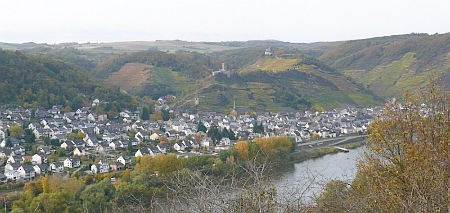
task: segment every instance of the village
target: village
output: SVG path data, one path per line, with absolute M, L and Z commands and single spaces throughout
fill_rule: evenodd
M 179 157 L 186 157 L 205 154 L 216 155 L 221 151 L 232 147 L 237 140 L 249 140 L 260 137 L 283 136 L 293 137 L 298 144 L 321 138 L 332 138 L 350 134 L 365 132 L 369 124 L 381 110 L 381 107 L 369 108 L 348 107 L 322 112 L 272 113 L 268 112 L 238 115 L 234 110 L 228 115 L 213 112 L 193 113 L 170 111 L 172 118 L 166 121 L 144 121 L 140 119 L 139 111 L 122 111 L 117 118 L 109 119 L 107 115 L 98 115 L 88 107 L 84 107 L 71 112 L 63 112 L 63 106 L 56 105 L 49 109 L 39 109 L 33 110 L 20 107 L 12 109 L 0 109 L 0 155 L 1 159 L 0 182 L 19 181 L 23 182 L 30 181 L 47 173 L 60 173 L 69 174 L 77 172 L 87 174 L 100 174 L 123 170 L 127 168 L 132 169 L 136 158 L 146 155 L 154 156 L 160 154 L 174 153 Z M 208 130 L 212 128 L 231 133 L 229 137 L 215 138 L 203 131 L 199 131 L 199 125 Z M 21 136 L 11 137 L 12 128 L 22 127 Z M 33 138 L 32 142 L 24 140 L 26 132 L 31 133 Z M 97 99 L 92 102 L 92 107 L 101 102 Z M 161 110 L 161 105 L 156 108 Z

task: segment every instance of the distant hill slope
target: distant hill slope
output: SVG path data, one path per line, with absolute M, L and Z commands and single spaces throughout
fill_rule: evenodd
M 242 68 L 241 70 L 229 77 L 223 74 L 219 74 L 201 84 L 195 92 L 200 96 L 200 104 L 196 107 L 204 110 L 211 109 L 226 111 L 230 111 L 234 103 L 238 106 L 247 110 L 256 111 L 270 111 L 275 112 L 279 111 L 308 109 L 323 110 L 335 108 L 345 105 L 362 106 L 377 105 L 379 99 L 368 91 L 354 83 L 341 74 L 336 72 L 319 61 L 305 56 L 288 56 L 284 57 L 264 57 L 259 59 L 255 63 Z M 193 94 L 184 105 L 193 107 Z
M 118 87 L 125 92 L 130 90 L 146 82 L 149 76 L 149 74 L 152 68 L 151 66 L 145 64 L 133 63 L 127 63 L 117 72 L 114 73 L 105 80 L 106 83 L 111 86 Z
M 107 76 L 106 81 L 111 85 L 127 85 L 131 82 L 123 76 L 132 73 L 134 79 L 140 76 L 148 80 L 142 83 L 142 79 L 127 87 L 127 91 L 133 94 L 141 96 L 149 96 L 155 99 L 171 93 L 178 98 L 170 104 L 177 108 L 186 108 L 207 111 L 229 112 L 235 102 L 242 109 L 250 111 L 271 111 L 302 110 L 311 109 L 322 110 L 334 108 L 344 105 L 367 106 L 378 104 L 378 99 L 368 91 L 353 82 L 324 63 L 316 59 L 301 55 L 290 54 L 277 56 L 263 56 L 265 48 L 246 48 L 239 50 L 232 50 L 210 55 L 186 52 L 169 53 L 150 51 L 140 52 L 117 58 L 99 66 L 95 73 L 100 78 Z M 213 75 L 212 71 L 221 68 L 221 63 L 225 63 L 227 72 L 232 72 L 229 78 L 226 72 Z M 200 104 L 196 107 L 193 100 L 196 95 L 200 98 Z M 150 70 L 143 72 L 143 67 L 151 66 Z M 131 71 L 130 66 L 138 68 Z
M 343 43 L 323 54 L 320 59 L 337 69 L 361 83 L 366 87 L 382 97 L 400 97 L 406 89 L 414 89 L 427 83 L 430 78 L 435 75 L 440 76 L 444 85 L 450 90 L 450 33 L 430 35 L 424 34 L 414 34 L 384 37 L 350 41 Z
M 194 78 L 204 77 L 210 74 L 213 67 L 214 67 L 213 62 L 209 56 L 200 53 L 194 52 L 179 51 L 175 53 L 170 53 L 158 51 L 143 51 L 141 52 L 131 53 L 127 55 L 114 58 L 106 61 L 98 66 L 93 72 L 94 75 L 100 79 L 104 79 L 108 77 L 112 74 L 120 70 L 126 63 L 139 63 L 159 67 L 168 67 L 172 70 L 182 73 L 187 76 Z
M 0 50 L 0 105 L 26 105 L 38 107 L 48 107 L 55 104 L 70 105 L 76 107 L 80 107 L 93 98 L 98 98 L 107 101 L 116 101 L 116 108 L 127 107 L 131 106 L 131 96 L 119 93 L 102 85 L 91 75 L 85 71 L 74 65 L 70 64 L 41 55 L 31 55 L 16 51 Z

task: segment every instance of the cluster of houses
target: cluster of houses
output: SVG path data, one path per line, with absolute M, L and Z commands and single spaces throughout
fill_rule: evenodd
M 109 160 L 103 159 L 91 165 L 88 172 L 97 173 L 104 173 L 116 170 L 122 170 L 131 164 L 131 158 L 147 155 L 151 156 L 173 152 L 183 156 L 187 150 L 198 150 L 203 147 L 210 151 L 224 149 L 232 146 L 234 142 L 227 137 L 215 142 L 203 132 L 197 132 L 198 123 L 202 122 L 207 129 L 214 127 L 233 131 L 239 139 L 247 140 L 259 137 L 288 136 L 295 138 L 296 142 L 300 143 L 313 137 L 328 138 L 351 133 L 364 132 L 381 108 L 358 108 L 350 107 L 323 112 L 285 113 L 259 113 L 253 116 L 247 115 L 235 115 L 231 116 L 213 112 L 198 114 L 183 112 L 174 112 L 177 116 L 167 121 L 143 121 L 139 119 L 139 111 L 134 112 L 126 111 L 121 112 L 117 118 L 109 119 L 107 115 L 98 115 L 88 107 L 79 109 L 73 112 L 63 112 L 63 106 L 54 106 L 50 109 L 43 109 L 31 110 L 22 108 L 8 109 L 0 109 L 0 155 L 4 160 L 1 170 L 4 175 L 0 175 L 0 181 L 13 180 L 30 180 L 49 171 L 58 173 L 83 167 L 80 158 L 87 155 L 108 156 Z M 31 155 L 25 152 L 24 140 L 8 137 L 8 129 L 15 124 L 21 126 L 28 124 L 26 128 L 30 129 L 37 139 L 47 138 L 60 140 L 60 146 L 39 146 L 37 150 L 26 151 L 37 154 Z M 49 162 L 49 155 L 59 148 L 66 150 L 69 157 L 62 161 Z M 77 139 L 70 139 L 69 134 L 81 133 L 84 137 Z M 254 125 L 262 125 L 264 132 L 253 132 Z M 133 155 L 123 155 L 131 147 L 138 150 Z M 7 147 L 7 139 L 11 145 Z

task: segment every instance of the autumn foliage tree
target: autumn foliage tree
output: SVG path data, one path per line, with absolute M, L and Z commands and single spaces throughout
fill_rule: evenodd
M 9 130 L 10 132 L 10 137 L 17 138 L 21 138 L 22 136 L 23 131 L 22 127 L 16 124 L 15 124 L 11 126 Z
M 352 185 L 348 200 L 349 211 L 356 212 L 448 212 L 450 208 L 450 108 L 450 95 L 437 87 L 437 81 L 433 80 L 428 88 L 416 94 L 406 93 L 401 103 L 391 102 L 385 106 L 384 111 L 370 126 L 370 134 L 367 144 L 367 148 L 363 160 L 359 163 L 357 176 Z

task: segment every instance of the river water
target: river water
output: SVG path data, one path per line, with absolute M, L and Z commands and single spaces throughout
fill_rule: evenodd
M 360 159 L 364 150 L 364 146 L 359 148 L 353 149 L 346 153 L 342 152 L 326 155 L 322 157 L 288 165 L 275 174 L 271 179 L 271 183 L 277 190 L 279 196 L 289 197 L 290 199 L 294 196 L 303 203 L 312 203 L 315 199 L 322 191 L 326 183 L 333 179 L 337 179 L 345 181 L 349 183 L 353 180 L 356 174 L 356 168 L 357 160 Z

